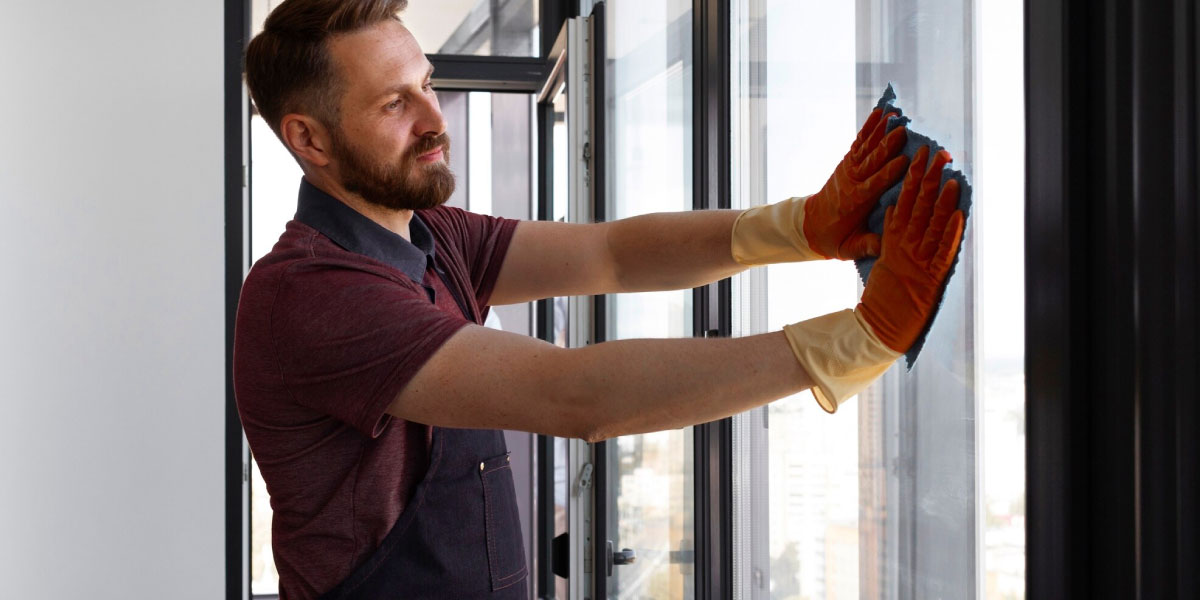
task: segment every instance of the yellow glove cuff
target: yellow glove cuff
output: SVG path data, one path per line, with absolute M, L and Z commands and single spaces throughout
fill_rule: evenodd
M 735 222 L 732 234 L 731 252 L 734 259 L 744 265 L 751 266 L 778 263 L 825 259 L 825 257 L 811 249 L 803 233 L 804 205 L 810 196 L 793 198 L 777 203 L 751 208 L 742 213 Z
M 856 311 L 844 310 L 783 327 L 784 332 L 797 359 L 814 381 L 813 394 L 821 407 L 832 415 L 846 399 L 857 394 L 885 372 L 902 355 L 883 345 Z

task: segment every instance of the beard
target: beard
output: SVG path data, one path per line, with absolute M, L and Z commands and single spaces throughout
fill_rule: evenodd
M 455 188 L 455 177 L 448 165 L 450 146 L 449 135 L 443 134 L 422 138 L 395 162 L 377 162 L 349 141 L 339 128 L 331 128 L 331 153 L 337 162 L 342 185 L 349 192 L 357 194 L 369 203 L 393 210 L 424 210 L 442 205 L 449 199 Z M 418 162 L 419 157 L 440 147 L 443 149 L 443 160 L 424 165 Z

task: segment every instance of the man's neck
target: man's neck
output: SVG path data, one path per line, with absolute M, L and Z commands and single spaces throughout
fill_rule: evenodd
M 342 202 L 354 210 L 381 226 L 411 242 L 410 225 L 413 214 L 413 210 L 393 210 L 368 202 L 358 195 L 348 192 L 340 183 L 331 178 L 318 175 L 305 174 L 305 178 L 314 186 Z

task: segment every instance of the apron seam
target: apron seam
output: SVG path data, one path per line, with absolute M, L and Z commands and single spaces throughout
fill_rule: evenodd
M 523 581 L 527 572 L 527 567 L 523 567 L 517 572 L 505 578 L 513 578 L 513 580 L 505 584 L 493 588 L 493 591 L 498 591 L 512 586 Z

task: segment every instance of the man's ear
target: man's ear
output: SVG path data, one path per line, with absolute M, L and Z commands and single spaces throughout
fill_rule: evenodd
M 332 161 L 329 154 L 330 144 L 329 132 L 325 126 L 315 119 L 306 115 L 298 114 L 288 114 L 283 117 L 280 124 L 281 137 L 290 150 L 300 159 L 315 167 L 324 167 Z

